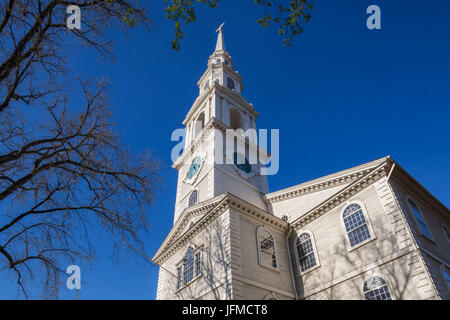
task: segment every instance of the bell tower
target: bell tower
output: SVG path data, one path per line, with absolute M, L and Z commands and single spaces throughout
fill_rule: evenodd
M 215 49 L 209 58 L 206 70 L 197 83 L 199 94 L 183 122 L 186 129 L 185 144 L 183 152 L 172 166 L 178 171 L 178 180 L 174 220 L 174 224 L 186 209 L 199 203 L 215 197 L 223 193 L 231 193 L 261 208 L 266 209 L 262 196 L 269 191 L 267 177 L 260 174 L 260 165 L 254 161 L 257 152 L 256 119 L 259 115 L 252 105 L 242 97 L 243 84 L 242 77 L 234 67 L 232 56 L 226 51 L 222 24 L 217 30 L 217 40 Z M 231 139 L 227 139 L 227 129 L 238 130 Z M 236 142 L 243 147 L 237 148 L 232 142 Z

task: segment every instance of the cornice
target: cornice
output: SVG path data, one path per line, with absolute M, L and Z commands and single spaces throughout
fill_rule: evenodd
M 227 51 L 222 50 L 220 51 L 215 51 L 209 56 L 207 66 L 209 66 L 213 64 L 215 64 L 214 61 L 217 57 L 223 57 L 229 60 L 232 66 L 233 65 L 234 67 L 234 63 L 233 60 L 231 56 Z
M 215 81 L 211 85 L 208 90 L 204 92 L 196 98 L 194 102 L 182 123 L 185 127 L 186 126 L 193 114 L 197 111 L 198 107 L 204 103 L 207 98 L 211 100 L 213 97 L 214 91 L 217 91 L 220 98 L 224 98 L 226 95 L 230 100 L 234 100 L 233 102 L 242 106 L 251 114 L 256 118 L 260 115 L 251 104 L 242 97 L 242 95 L 235 92 L 223 86 Z
M 214 127 L 214 122 L 218 120 L 214 117 L 211 117 L 205 125 L 199 135 L 194 138 L 188 146 L 185 146 L 185 150 L 183 150 L 183 153 L 176 159 L 172 165 L 172 168 L 179 170 L 179 169 L 184 163 L 186 159 L 187 158 L 194 153 L 198 144 L 203 141 L 204 137 L 209 133 L 208 129 L 210 129 Z
M 224 134 L 226 134 L 226 129 L 230 129 L 227 125 L 215 117 L 211 117 L 205 125 L 205 126 L 197 137 L 194 138 L 191 142 L 185 149 L 181 155 L 176 159 L 172 165 L 172 169 L 173 168 L 177 170 L 185 163 L 186 158 L 188 158 L 194 153 L 197 148 L 197 145 L 201 143 L 204 139 L 205 135 L 207 135 L 210 129 L 219 129 Z M 246 137 L 237 137 L 241 143 L 246 143 L 249 147 L 259 149 L 261 154 L 266 154 L 270 155 L 267 151 L 263 149 L 259 146 Z
M 269 204 L 287 200 L 296 197 L 316 192 L 351 182 L 356 180 L 367 174 L 371 171 L 378 167 L 380 163 L 382 163 L 388 159 L 393 160 L 388 156 L 373 161 L 326 176 L 311 180 L 292 187 L 273 192 L 265 195 L 264 200 L 267 204 Z
M 178 248 L 178 242 L 199 228 L 204 225 L 205 221 L 210 221 L 204 218 L 211 216 L 212 217 L 216 215 L 210 213 L 216 211 L 222 207 L 226 195 L 223 195 L 205 202 L 200 203 L 193 207 L 189 207 L 184 210 L 177 222 L 169 233 L 165 240 L 154 256 L 152 260 L 157 263 L 166 256 L 167 253 L 173 252 L 173 249 Z M 182 233 L 191 219 L 202 214 L 206 214 L 198 223 L 183 234 Z
M 207 75 L 209 70 L 212 69 L 213 66 L 212 65 L 208 65 L 207 68 L 200 78 L 197 83 L 197 86 L 200 86 L 201 83 Z
M 245 136 L 236 135 L 235 138 L 236 138 L 238 143 L 242 144 L 242 147 L 245 143 L 245 148 L 251 150 L 258 150 L 259 154 L 257 155 L 263 157 L 265 161 L 269 160 L 271 154 L 266 150 L 261 147 L 253 141 L 247 136 L 243 135 Z M 215 129 L 219 129 L 224 136 L 226 136 L 226 130 L 231 128 L 230 127 L 220 120 L 214 117 L 211 118 L 213 118 L 213 122 L 211 123 L 211 127 Z M 245 130 L 243 129 L 244 130 L 244 134 L 245 134 Z M 256 129 L 253 130 L 257 131 Z M 263 156 L 266 155 L 268 156 Z
M 298 188 L 270 196 L 265 196 L 265 202 L 269 204 L 287 200 L 293 198 L 316 192 L 340 185 L 357 180 L 374 169 L 366 169 L 360 171 L 323 181 L 303 186 L 299 186 Z
M 211 94 L 213 90 L 213 86 L 211 86 L 208 90 L 204 92 L 196 98 L 193 104 L 187 114 L 185 118 L 182 122 L 182 123 L 185 127 L 188 121 L 189 121 L 191 117 L 196 111 L 198 107 L 204 103 L 207 98 L 212 99 L 212 95 Z
M 396 163 L 395 167 L 391 176 L 390 180 L 404 188 L 410 193 L 420 199 L 428 199 L 431 201 L 422 201 L 422 203 L 431 208 L 435 212 L 439 214 L 448 221 L 450 221 L 450 210 L 441 202 L 404 169 L 397 163 Z
M 201 85 L 200 84 L 204 79 L 208 73 L 211 68 L 213 72 L 217 70 L 221 70 L 222 69 L 234 75 L 238 80 L 242 87 L 242 84 L 243 76 L 238 72 L 234 69 L 234 67 L 229 66 L 222 62 L 223 63 L 217 64 L 213 64 L 209 66 L 203 75 L 198 82 L 197 85 Z
M 299 230 L 309 223 L 313 221 L 350 198 L 359 192 L 383 177 L 387 176 L 394 162 L 389 158 L 388 158 L 376 168 L 369 173 L 363 176 L 333 196 L 329 198 L 299 218 L 292 222 L 292 226 L 295 230 Z
M 235 103 L 241 105 L 239 106 L 244 106 L 247 111 L 252 114 L 255 118 L 259 116 L 259 114 L 256 110 L 242 95 L 237 93 L 214 81 L 214 88 L 219 92 L 231 99 L 229 100 L 234 100 Z M 219 97 L 223 98 L 223 95 Z
M 194 215 L 195 210 L 189 211 L 182 219 L 184 221 L 174 228 L 176 228 L 175 232 L 171 233 L 167 242 L 158 250 L 153 259 L 156 264 L 160 265 L 166 261 L 174 254 L 188 243 L 198 234 L 208 226 L 208 225 L 229 208 L 233 208 L 241 213 L 254 218 L 265 224 L 282 231 L 287 231 L 289 224 L 281 219 L 261 209 L 256 207 L 245 201 L 231 194 L 226 193 L 218 200 L 208 206 L 207 213 L 191 228 L 182 234 L 181 233 L 187 224 Z
M 230 199 L 229 206 L 250 217 L 256 218 L 262 222 L 271 226 L 272 227 L 281 231 L 287 231 L 289 227 L 289 223 L 277 217 L 270 213 L 255 206 L 229 193 L 228 195 Z

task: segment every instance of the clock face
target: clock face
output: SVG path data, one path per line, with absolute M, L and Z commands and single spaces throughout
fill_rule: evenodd
M 244 156 L 235 152 L 234 155 L 234 163 L 238 169 L 248 174 L 251 172 L 252 168 L 247 158 Z
M 194 177 L 196 176 L 200 169 L 202 160 L 200 156 L 198 156 L 193 159 L 192 164 L 191 164 L 187 174 L 187 179 L 190 180 Z

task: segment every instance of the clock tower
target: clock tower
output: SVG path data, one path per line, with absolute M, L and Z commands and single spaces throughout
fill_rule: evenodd
M 268 183 L 267 176 L 261 175 L 261 166 L 258 161 L 258 149 L 261 154 L 259 159 L 266 157 L 258 147 L 256 128 L 256 119 L 258 115 L 252 104 L 247 102 L 242 96 L 243 86 L 242 77 L 235 68 L 232 57 L 226 50 L 223 32 L 223 23 L 217 30 L 218 35 L 215 49 L 209 58 L 206 70 L 198 82 L 199 94 L 183 122 L 186 129 L 185 144 L 183 152 L 172 166 L 178 171 L 178 180 L 174 220 L 174 224 L 186 209 L 200 202 L 204 202 L 221 194 L 228 193 L 236 195 L 258 207 L 265 210 L 266 206 L 262 198 L 264 194 L 268 192 Z

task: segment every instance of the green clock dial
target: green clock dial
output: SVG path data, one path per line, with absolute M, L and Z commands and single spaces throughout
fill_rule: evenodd
M 234 155 L 234 163 L 237 167 L 239 169 L 244 172 L 248 174 L 250 173 L 252 169 L 250 164 L 247 158 L 246 158 L 242 155 L 235 152 Z M 239 158 L 239 162 L 238 160 Z
M 201 165 L 201 158 L 202 157 L 198 156 L 194 158 L 190 167 L 187 174 L 187 178 L 190 180 L 191 179 L 199 172 Z

